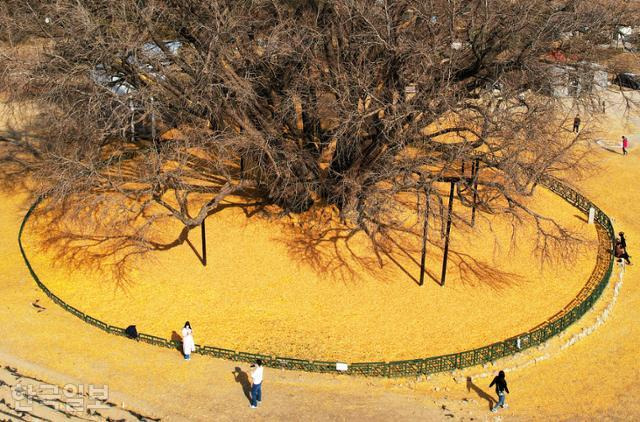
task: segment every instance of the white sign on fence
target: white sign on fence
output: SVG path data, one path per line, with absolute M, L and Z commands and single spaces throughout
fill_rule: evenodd
M 344 363 L 336 363 L 336 370 L 339 371 L 348 371 L 348 364 Z

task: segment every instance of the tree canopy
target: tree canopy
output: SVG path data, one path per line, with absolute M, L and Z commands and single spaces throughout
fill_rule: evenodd
M 275 205 L 284 213 L 301 213 L 315 207 L 333 207 L 345 223 L 375 238 L 402 224 L 397 208 L 406 205 L 407 195 L 428 192 L 434 203 L 430 212 L 441 218 L 447 192 L 439 188 L 443 181 L 458 180 L 457 198 L 466 206 L 475 204 L 484 212 L 534 213 L 523 202 L 544 174 L 558 174 L 581 165 L 583 136 L 570 134 L 566 127 L 576 114 L 564 111 L 562 100 L 551 95 L 564 74 L 574 83 L 574 101 L 584 110 L 600 109 L 598 89 L 593 89 L 594 63 L 620 23 L 637 17 L 628 2 L 597 0 L 218 0 L 114 0 L 106 1 L 62 0 L 39 2 L 7 0 L 0 7 L 4 59 L 0 67 L 0 84 L 11 102 L 37 105 L 38 112 L 26 125 L 29 136 L 4 136 L 3 155 L 15 173 L 29 174 L 50 198 L 88 207 L 109 199 L 144 214 L 154 207 L 180 220 L 188 230 L 198 225 L 231 194 Z M 479 162 L 480 176 L 470 169 Z

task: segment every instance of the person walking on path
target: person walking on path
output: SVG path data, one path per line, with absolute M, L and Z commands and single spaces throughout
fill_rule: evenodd
M 187 321 L 182 329 L 182 340 L 184 359 L 189 362 L 191 353 L 195 351 L 195 344 L 192 329 L 190 325 L 189 321 Z
M 631 265 L 630 258 L 625 249 L 623 248 L 622 247 L 620 243 L 617 243 L 615 247 L 615 251 L 614 255 L 617 259 L 619 263 L 622 263 L 623 259 L 625 261 L 627 265 Z
M 626 251 L 627 246 L 626 241 L 626 239 L 624 235 L 624 232 L 620 232 L 618 233 L 619 237 L 619 241 L 618 241 L 623 249 Z
M 628 141 L 629 140 L 625 137 L 627 136 L 622 136 L 622 147 L 623 155 L 627 155 Z
M 624 236 L 624 232 L 619 232 L 619 237 L 616 241 L 615 254 L 614 254 L 616 258 L 625 260 L 627 265 L 631 265 L 630 258 L 627 252 L 626 247 L 626 240 Z
M 501 370 L 498 375 L 494 378 L 489 387 L 492 387 L 495 383 L 496 392 L 498 396 L 498 401 L 495 406 L 491 410 L 492 412 L 496 413 L 499 407 L 506 408 L 507 406 L 505 403 L 505 395 L 509 392 L 505 378 L 505 373 Z
M 251 391 L 251 401 L 250 408 L 256 408 L 261 401 L 261 389 L 263 378 L 263 363 L 261 359 L 257 359 L 255 363 L 251 365 L 251 378 L 252 382 Z
M 579 131 L 580 126 L 581 122 L 579 115 L 576 115 L 575 119 L 574 117 L 573 128 L 573 132 L 578 133 Z

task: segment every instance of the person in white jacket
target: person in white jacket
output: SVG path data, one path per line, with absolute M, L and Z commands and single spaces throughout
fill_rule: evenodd
M 195 351 L 195 344 L 192 329 L 190 325 L 189 321 L 187 321 L 184 326 L 182 330 L 182 340 L 184 359 L 188 361 L 190 358 L 190 354 Z

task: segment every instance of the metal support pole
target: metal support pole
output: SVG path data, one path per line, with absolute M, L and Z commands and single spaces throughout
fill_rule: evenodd
M 129 105 L 131 112 L 131 120 L 130 124 L 131 136 L 131 142 L 134 143 L 135 141 L 135 106 L 134 108 L 133 100 L 129 100 Z
M 445 242 L 443 259 L 441 277 L 441 286 L 444 286 L 446 277 L 446 272 L 448 256 L 449 244 L 450 233 L 452 220 L 453 200 L 454 198 L 455 182 L 451 182 L 450 192 L 449 197 L 448 210 L 446 227 Z
M 155 115 L 154 98 L 150 96 L 151 108 L 151 132 L 152 140 L 155 146 L 156 138 L 156 119 Z
M 478 177 L 479 171 L 479 166 L 480 164 L 479 159 L 476 159 L 473 166 L 472 170 L 473 184 L 473 198 L 472 209 L 471 226 L 473 227 L 475 223 L 477 198 Z
M 426 257 L 426 250 L 428 231 L 428 223 L 429 209 L 430 196 L 428 192 L 425 192 L 426 200 L 424 219 L 423 228 L 423 238 L 421 258 L 419 286 L 422 286 L 424 283 L 425 265 Z
M 205 267 L 207 263 L 206 237 L 205 224 L 205 220 L 203 220 L 201 224 L 201 231 L 202 251 L 202 262 Z
M 465 179 L 465 161 L 463 158 L 461 161 L 461 172 L 460 179 L 463 180 Z M 457 188 L 457 192 L 461 197 L 461 186 L 462 185 L 458 184 Z M 473 161 L 471 162 L 472 168 L 472 173 L 473 171 L 473 167 L 474 163 Z M 466 186 L 466 181 L 465 184 Z

